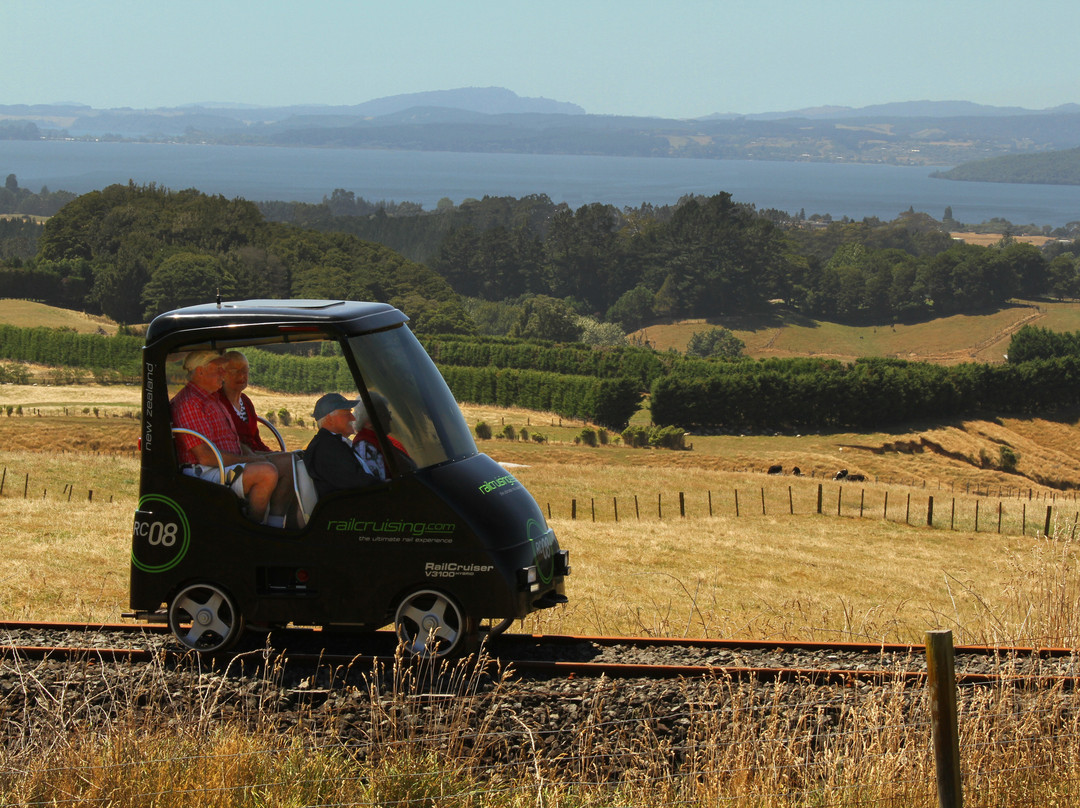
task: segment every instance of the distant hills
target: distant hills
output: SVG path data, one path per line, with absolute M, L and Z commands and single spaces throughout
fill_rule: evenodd
M 841 106 L 830 106 L 807 108 L 793 111 L 761 113 L 748 115 L 726 114 L 709 115 L 706 119 L 728 119 L 742 117 L 750 119 L 773 120 L 792 118 L 831 119 L 877 117 L 917 117 L 928 118 L 989 117 L 1066 114 L 1080 112 L 1080 104 L 1067 104 L 1048 109 L 1036 110 L 1014 107 L 1001 107 L 978 104 L 966 101 L 923 101 L 896 102 L 856 108 Z
M 826 107 L 752 115 L 719 114 L 691 120 L 589 114 L 576 104 L 541 98 L 524 98 L 505 88 L 489 87 L 436 91 L 393 96 L 342 106 L 300 105 L 270 108 L 218 102 L 162 109 L 98 109 L 76 104 L 0 106 L 0 139 L 56 139 L 63 138 L 411 150 L 849 162 L 952 166 L 987 158 L 1068 150 L 1080 146 L 1080 104 L 1069 104 L 1045 110 L 985 106 L 963 101 L 911 101 L 858 108 Z

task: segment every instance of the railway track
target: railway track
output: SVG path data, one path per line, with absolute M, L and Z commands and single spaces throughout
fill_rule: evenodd
M 836 685 L 869 685 L 901 680 L 917 682 L 926 678 L 925 648 L 921 645 L 649 638 L 641 637 L 587 637 L 506 633 L 485 646 L 485 658 L 492 665 L 524 677 L 557 679 L 581 677 L 636 678 L 644 679 L 722 677 L 742 680 L 807 682 Z M 45 622 L 0 622 L 0 658 L 141 662 L 161 656 L 175 662 L 186 657 L 165 626 L 134 624 L 87 625 Z M 244 644 L 213 661 L 221 666 L 238 657 L 262 662 L 271 659 L 289 665 L 347 666 L 356 669 L 395 659 L 396 636 L 388 631 L 352 634 L 297 628 L 276 630 L 266 639 L 252 632 Z M 1080 680 L 1080 659 L 1074 650 L 1061 648 L 1018 648 L 959 646 L 954 650 L 957 684 L 1008 684 L 1033 687 L 1059 685 L 1072 690 Z

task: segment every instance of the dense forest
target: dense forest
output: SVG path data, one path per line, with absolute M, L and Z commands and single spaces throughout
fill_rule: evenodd
M 322 232 L 266 222 L 253 203 L 194 192 L 128 185 L 116 185 L 78 197 L 49 219 L 38 240 L 36 254 L 27 260 L 9 259 L 0 263 L 0 286 L 5 296 L 27 298 L 106 315 L 122 323 L 140 323 L 176 306 L 212 300 L 219 291 L 224 297 L 291 297 L 372 299 L 391 302 L 409 313 L 419 329 L 439 332 L 472 331 L 472 325 L 457 295 L 439 275 L 385 247 L 341 233 Z
M 31 223 L 11 221 L 0 233 L 0 286 L 5 294 L 108 315 L 122 323 L 144 323 L 162 310 L 215 297 L 342 297 L 385 300 L 404 308 L 419 332 L 489 334 L 598 343 L 618 342 L 622 333 L 662 319 L 703 318 L 768 311 L 778 303 L 810 317 L 852 324 L 881 324 L 992 310 L 1015 297 L 1080 298 L 1080 240 L 1062 240 L 1042 250 L 1008 238 L 988 248 L 951 240 L 944 223 L 911 210 L 894 220 L 833 221 L 735 203 L 729 194 L 684 198 L 674 205 L 625 208 L 590 203 L 575 210 L 541 195 L 444 202 L 428 213 L 411 204 L 376 205 L 339 190 L 319 204 L 249 202 L 129 183 L 72 198 L 37 233 L 25 230 Z
M 378 207 L 339 190 L 321 204 L 275 203 L 260 206 L 268 218 L 314 229 L 345 232 L 386 245 L 436 270 L 461 295 L 485 302 L 515 301 L 538 295 L 564 301 L 575 310 L 631 330 L 656 319 L 715 316 L 765 310 L 775 299 L 811 317 L 855 324 L 887 323 L 990 310 L 1016 296 L 1080 297 L 1077 228 L 1062 231 L 1063 242 L 1043 251 L 1011 239 L 1008 222 L 993 223 L 1007 238 L 992 248 L 953 242 L 947 230 L 958 225 L 947 210 L 943 222 L 912 210 L 893 220 L 831 221 L 828 217 L 797 215 L 735 203 L 728 194 L 682 199 L 677 205 L 624 208 L 595 204 L 572 210 L 541 195 L 516 198 L 490 197 L 454 205 L 447 199 L 430 213 Z

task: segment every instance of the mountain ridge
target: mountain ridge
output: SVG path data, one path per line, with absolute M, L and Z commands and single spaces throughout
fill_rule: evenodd
M 1012 107 L 994 107 L 963 101 L 907 101 L 856 108 L 833 106 L 751 115 L 717 115 L 690 119 L 590 114 L 576 104 L 544 98 L 527 98 L 500 87 L 475 87 L 388 96 L 350 105 L 297 105 L 269 108 L 219 102 L 151 110 L 124 108 L 101 110 L 77 104 L 0 106 L 0 140 L 77 139 L 141 140 L 224 145 L 264 145 L 485 153 L 566 154 L 641 157 L 879 163 L 899 165 L 949 166 L 1008 154 L 1030 154 L 1074 148 L 1080 143 L 1080 104 L 1067 104 L 1041 111 Z

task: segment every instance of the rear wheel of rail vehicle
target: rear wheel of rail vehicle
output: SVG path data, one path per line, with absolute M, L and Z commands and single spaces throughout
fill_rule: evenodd
M 415 656 L 430 658 L 441 658 L 456 655 L 470 649 L 475 643 L 476 633 L 470 620 L 453 598 L 439 591 L 423 589 L 414 592 L 404 598 L 397 608 L 394 621 L 396 631 L 407 652 Z
M 215 584 L 202 583 L 188 586 L 179 591 L 169 604 L 168 619 L 170 630 L 185 647 L 202 652 L 213 652 L 230 648 L 244 631 L 244 620 L 230 595 Z

